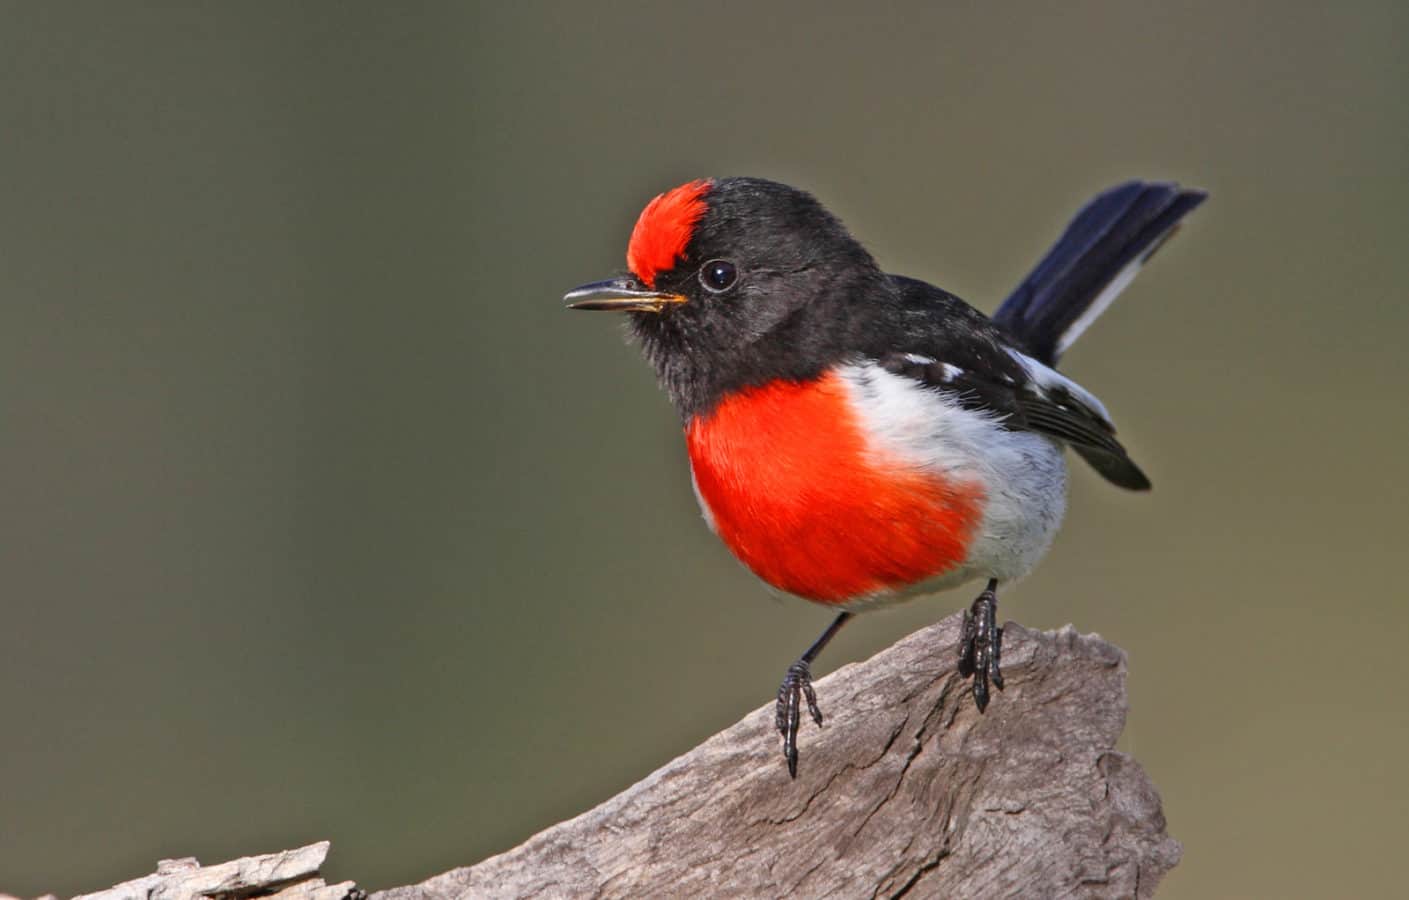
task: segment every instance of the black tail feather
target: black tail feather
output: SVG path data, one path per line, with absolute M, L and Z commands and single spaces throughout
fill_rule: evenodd
M 1120 291 L 1139 268 L 1174 231 L 1180 219 L 1206 199 L 1206 192 L 1181 188 L 1173 183 L 1131 181 L 1103 192 L 1088 203 L 1069 224 L 1059 240 L 994 314 L 992 319 L 1019 341 L 1033 357 L 1053 366 L 1061 354 Z

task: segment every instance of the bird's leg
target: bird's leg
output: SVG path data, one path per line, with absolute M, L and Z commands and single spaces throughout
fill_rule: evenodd
M 843 611 L 787 671 L 778 692 L 776 708 L 776 726 L 783 738 L 783 748 L 790 776 L 796 778 L 798 760 L 797 737 L 801 714 L 801 705 L 804 697 L 811 717 L 818 726 L 823 725 L 823 716 L 817 704 L 811 681 L 810 665 L 821 651 L 853 614 Z
M 997 600 L 996 595 L 997 579 L 990 579 L 987 586 L 965 614 L 958 652 L 958 671 L 961 677 L 974 676 L 973 694 L 977 708 L 983 713 L 989 701 L 989 684 L 1001 691 L 1004 685 L 1000 669 L 1000 657 L 1002 630 L 996 623 Z

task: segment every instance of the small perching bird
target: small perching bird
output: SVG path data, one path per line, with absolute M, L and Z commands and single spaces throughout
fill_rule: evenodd
M 957 662 L 981 712 L 1002 683 L 997 587 L 1028 573 L 1046 552 L 1064 516 L 1067 446 L 1109 481 L 1128 490 L 1147 490 L 1151 484 L 1118 441 L 1110 415 L 1097 397 L 1054 369 L 1059 357 L 1111 303 L 1205 193 L 1171 184 L 1133 181 L 1100 193 L 1081 210 L 1052 249 L 990 319 L 951 294 L 919 280 L 886 274 L 847 230 L 808 193 L 756 177 L 695 180 L 652 199 L 635 224 L 627 252 L 629 275 L 576 288 L 564 297 L 570 308 L 629 312 L 632 330 L 682 418 L 695 491 L 706 521 L 737 557 L 771 588 L 837 609 L 837 618 L 786 672 L 777 698 L 777 722 L 790 775 L 796 776 L 798 727 L 803 702 L 817 725 L 823 721 L 811 683 L 810 663 L 853 613 L 979 580 L 987 582 L 967 614 Z

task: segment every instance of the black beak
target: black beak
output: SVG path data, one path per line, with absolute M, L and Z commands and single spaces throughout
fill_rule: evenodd
M 686 302 L 687 298 L 682 295 L 644 289 L 633 278 L 619 278 L 587 284 L 576 288 L 565 295 L 564 300 L 569 309 L 626 312 L 626 311 L 659 313 L 668 306 Z

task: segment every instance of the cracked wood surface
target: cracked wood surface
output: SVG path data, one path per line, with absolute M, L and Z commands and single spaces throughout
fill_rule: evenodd
M 323 841 L 299 848 L 203 866 L 193 857 L 160 861 L 155 873 L 114 886 L 104 891 L 77 896 L 74 900 L 244 900 L 255 897 L 277 900 L 360 900 L 366 896 L 351 881 L 330 885 L 317 876 L 331 848 L 329 842 Z
M 1007 687 L 981 716 L 953 666 L 961 617 L 956 615 L 912 635 L 863 663 L 847 665 L 816 684 L 828 721 L 820 731 L 804 720 L 798 780 L 789 781 L 774 728 L 771 702 L 601 805 L 476 865 L 444 873 L 421 884 L 378 892 L 372 900 L 439 900 L 510 897 L 1147 897 L 1180 856 L 1180 845 L 1167 835 L 1158 794 L 1137 762 L 1114 749 L 1127 711 L 1125 654 L 1097 636 L 1081 636 L 1070 628 L 1038 633 L 1010 623 L 1005 629 L 1003 666 Z

